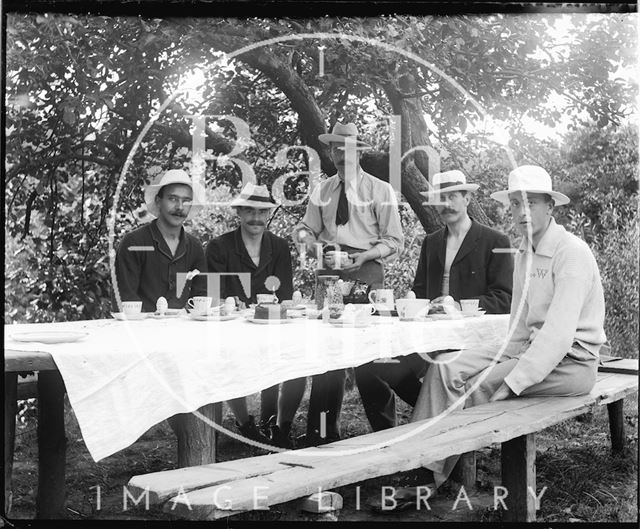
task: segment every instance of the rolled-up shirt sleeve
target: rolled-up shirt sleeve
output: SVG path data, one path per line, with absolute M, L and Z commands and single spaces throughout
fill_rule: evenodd
M 302 229 L 306 229 L 312 232 L 316 239 L 323 230 L 324 224 L 323 226 L 322 213 L 320 207 L 320 198 L 321 186 L 319 185 L 314 189 L 308 202 L 305 214 L 302 220 L 294 229 L 294 240 L 297 240 L 295 236 Z
M 404 245 L 404 238 L 397 201 L 394 190 L 390 185 L 386 185 L 381 199 L 375 201 L 375 212 L 379 228 L 379 238 L 375 247 L 384 246 L 390 251 L 385 253 L 387 258 L 396 258 L 401 252 Z

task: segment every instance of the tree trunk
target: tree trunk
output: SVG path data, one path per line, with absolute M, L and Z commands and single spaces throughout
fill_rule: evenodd
M 428 129 L 424 116 L 424 110 L 419 98 L 405 96 L 404 93 L 415 93 L 419 90 L 412 75 L 408 74 L 402 76 L 398 82 L 402 89 L 390 84 L 384 87 L 395 115 L 401 116 L 401 151 L 403 155 L 411 149 L 418 147 L 433 147 L 429 139 Z M 402 192 L 412 208 L 416 213 L 426 232 L 431 233 L 444 225 L 439 216 L 432 206 L 423 206 L 424 197 L 418 193 L 428 189 L 429 168 L 429 157 L 424 151 L 418 149 L 411 154 L 403 167 L 402 176 Z M 472 195 L 468 210 L 470 215 L 476 220 L 484 224 L 490 224 L 488 217 Z M 427 214 L 419 212 L 424 209 L 428 210 Z M 439 159 L 436 167 L 440 170 Z M 415 197 L 420 197 L 419 203 Z

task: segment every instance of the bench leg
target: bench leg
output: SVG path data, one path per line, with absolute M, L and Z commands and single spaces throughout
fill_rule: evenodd
M 451 479 L 463 485 L 467 491 L 474 489 L 476 484 L 476 455 L 474 451 L 462 454 L 458 460 L 451 474 Z
M 4 497 L 5 515 L 9 514 L 12 502 L 12 472 L 14 452 L 15 433 L 17 404 L 17 373 L 5 373 L 4 380 L 4 480 Z
M 623 406 L 623 398 L 607 405 L 609 419 L 610 435 L 613 452 L 620 452 L 624 449 L 625 443 L 624 425 Z
M 503 519 L 507 522 L 534 522 L 536 517 L 536 500 L 534 496 L 536 488 L 535 456 L 536 458 L 535 434 L 528 434 L 503 443 L 501 453 L 502 477 L 502 485 L 509 491 L 505 501 L 507 507 Z
M 215 463 L 216 459 L 216 432 L 211 426 L 192 413 L 184 413 L 171 416 L 168 421 L 177 437 L 178 464 L 179 468 Z M 197 411 L 207 418 L 221 425 L 221 403 L 214 403 L 202 407 Z
M 38 382 L 38 424 L 37 428 L 38 446 L 38 489 L 36 503 L 36 518 L 58 518 L 63 516 L 63 512 L 66 492 L 65 487 L 66 441 L 64 417 L 64 401 L 65 389 L 63 380 L 58 371 L 44 371 L 39 373 Z

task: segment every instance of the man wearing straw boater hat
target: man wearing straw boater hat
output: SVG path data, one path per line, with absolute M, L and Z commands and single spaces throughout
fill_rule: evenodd
M 178 309 L 183 308 L 190 297 L 206 294 L 205 278 L 197 276 L 188 282 L 181 292 L 177 292 L 177 274 L 204 270 L 206 266 L 202 245 L 198 239 L 184 231 L 183 225 L 186 220 L 191 219 L 202 206 L 202 193 L 199 187 L 194 185 L 186 171 L 174 169 L 165 172 L 158 183 L 146 187 L 144 195 L 147 210 L 156 217 L 153 221 L 126 234 L 118 246 L 115 262 L 116 282 L 113 286 L 116 303 L 124 301 L 142 301 L 142 312 L 155 312 L 158 298 L 163 297 L 167 300 L 169 308 Z
M 446 296 L 451 296 L 457 303 L 461 299 L 479 299 L 479 308 L 491 314 L 505 314 L 509 312 L 512 287 L 513 261 L 510 253 L 495 253 L 495 249 L 509 249 L 510 244 L 507 236 L 470 218 L 467 211 L 470 200 L 470 194 L 479 188 L 478 184 L 467 183 L 465 174 L 458 169 L 434 174 L 432 181 L 433 190 L 422 193 L 431 200 L 424 204 L 433 204 L 445 224 L 442 228 L 426 236 L 423 242 L 412 289 L 417 298 L 428 299 L 437 304 Z M 395 392 L 411 406 L 415 405 L 428 364 L 419 354 L 397 357 L 397 363 L 368 363 L 356 368 L 356 379 L 367 416 L 374 431 L 390 428 L 396 425 Z
M 332 251 L 326 252 L 322 258 L 325 269 L 317 271 L 319 275 L 338 275 L 344 279 L 366 283 L 369 289 L 383 288 L 384 282 L 384 262 L 395 258 L 402 250 L 404 241 L 396 197 L 391 185 L 364 171 L 359 164 L 362 152 L 371 148 L 368 144 L 358 138 L 358 129 L 354 123 L 344 124 L 337 122 L 329 134 L 319 134 L 319 141 L 331 148 L 329 153 L 337 171 L 335 175 L 325 180 L 313 190 L 302 222 L 295 228 L 293 237 L 295 242 L 304 243 L 313 256 L 314 243 L 319 242 L 326 247 L 348 253 L 347 263 L 336 264 L 338 254 Z M 307 445 L 315 445 L 340 439 L 339 418 L 343 397 L 346 371 L 341 369 L 314 376 L 310 398 L 307 431 L 303 441 Z M 326 432 L 321 432 L 321 413 L 326 413 Z
M 588 393 L 595 385 L 600 348 L 606 341 L 604 329 L 605 303 L 597 262 L 586 243 L 557 224 L 552 215 L 554 206 L 569 204 L 569 197 L 553 190 L 550 175 L 542 167 L 526 165 L 514 169 L 508 176 L 508 189 L 494 193 L 492 197 L 510 208 L 514 223 L 522 235 L 522 242 L 516 254 L 511 309 L 510 328 L 515 330 L 503 350 L 466 350 L 451 362 L 431 365 L 428 370 L 412 417 L 414 421 L 433 417 L 446 410 L 467 391 L 472 391 L 465 402 L 472 406 L 486 402 L 522 396 L 574 396 Z M 457 456 L 428 465 L 433 472 L 435 485 L 439 486 L 448 476 L 457 460 Z
M 266 186 L 247 183 L 236 198 L 230 204 L 236 211 L 239 221 L 239 227 L 210 241 L 206 249 L 207 269 L 209 273 L 251 273 L 251 292 L 246 292 L 237 276 L 221 276 L 221 298 L 235 297 L 244 304 L 256 303 L 258 294 L 272 293 L 264 283 L 269 276 L 277 277 L 281 284 L 274 294 L 281 300 L 291 300 L 293 292 L 292 267 L 288 241 L 266 230 L 269 217 L 276 205 L 272 199 Z M 304 392 L 306 379 L 302 378 L 283 382 L 280 396 L 278 384 L 261 392 L 261 432 L 248 412 L 245 396 L 227 402 L 236 416 L 239 430 L 245 437 L 259 442 L 273 444 L 285 448 L 292 448 L 290 434 L 292 422 Z

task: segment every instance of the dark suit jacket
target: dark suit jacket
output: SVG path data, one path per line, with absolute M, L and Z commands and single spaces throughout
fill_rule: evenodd
M 478 298 L 480 307 L 491 314 L 509 313 L 512 293 L 513 269 L 513 256 L 508 253 L 492 253 L 493 248 L 510 248 L 510 243 L 507 236 L 498 231 L 472 220 L 472 225 L 451 265 L 449 281 L 449 293 L 457 302 L 461 299 Z M 418 298 L 434 299 L 442 295 L 441 291 L 446 249 L 447 227 L 428 235 L 423 241 L 419 262 L 413 286 L 413 290 Z
M 270 293 L 264 285 L 266 278 L 273 275 L 279 279 L 281 284 L 276 294 L 280 301 L 292 299 L 293 290 L 292 267 L 289 246 L 286 240 L 268 231 L 264 231 L 260 251 L 260 261 L 257 268 L 250 257 L 242 239 L 240 227 L 235 230 L 224 234 L 210 241 L 206 248 L 207 272 L 246 272 L 251 273 L 251 294 L 245 292 L 239 278 L 231 276 L 221 278 L 221 297 L 238 296 L 240 300 L 246 303 L 256 303 L 256 294 L 263 294 Z
M 191 282 L 187 283 L 181 292 L 177 292 L 177 273 L 185 273 L 195 270 L 204 271 L 206 267 L 204 253 L 200 241 L 182 229 L 176 252 L 173 256 L 157 225 L 157 219 L 126 234 L 120 243 L 117 252 L 115 262 L 117 284 L 112 287 L 118 288 L 121 301 L 143 301 L 142 312 L 155 312 L 158 297 L 163 296 L 167 299 L 169 308 L 176 309 L 183 308 L 190 297 L 207 295 L 205 278 L 197 275 Z M 112 298 L 113 310 L 120 310 L 117 305 L 114 291 Z M 145 248 L 149 251 L 140 251 Z

